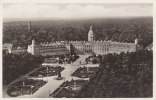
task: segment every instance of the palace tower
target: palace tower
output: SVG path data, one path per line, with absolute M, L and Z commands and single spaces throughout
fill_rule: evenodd
M 88 33 L 88 41 L 94 41 L 94 37 L 93 26 L 90 26 L 90 29 Z

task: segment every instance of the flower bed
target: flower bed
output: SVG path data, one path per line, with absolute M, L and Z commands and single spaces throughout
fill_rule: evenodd
M 57 98 L 63 98 L 61 97 L 71 98 L 75 96 L 80 90 L 82 86 L 83 86 L 87 83 L 89 82 L 86 80 L 72 80 L 69 82 L 67 81 L 62 83 L 50 96 Z
M 77 69 L 72 75 L 73 76 L 75 76 L 79 78 L 88 78 L 95 74 L 96 70 L 97 72 L 98 67 L 87 67 L 89 68 L 85 67 L 81 68 L 81 67 Z
M 41 87 L 47 83 L 47 82 L 42 80 L 38 80 L 26 79 L 27 80 L 19 81 L 11 86 L 9 89 L 8 87 L 7 94 L 12 97 L 17 97 L 17 96 L 29 94 L 29 95 L 34 93 L 35 92 Z
M 54 76 L 58 74 L 60 72 L 64 70 L 64 67 L 59 66 L 57 67 L 53 67 L 45 66 L 47 67 L 43 67 L 31 74 L 28 76 L 35 77 L 41 77 Z

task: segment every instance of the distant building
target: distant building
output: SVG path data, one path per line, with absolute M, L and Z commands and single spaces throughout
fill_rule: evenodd
M 90 26 L 90 29 L 88 33 L 88 41 L 59 41 L 47 43 L 41 43 L 38 45 L 35 44 L 35 40 L 33 38 L 32 43 L 32 44 L 28 46 L 27 50 L 23 48 L 14 48 L 8 50 L 10 50 L 9 53 L 19 54 L 22 53 L 28 52 L 32 54 L 33 55 L 40 55 L 45 56 L 49 55 L 53 56 L 58 55 L 70 55 L 72 51 L 73 52 L 76 54 L 85 54 L 89 55 L 94 54 L 99 55 L 104 55 L 110 53 L 116 53 L 127 52 L 127 51 L 131 52 L 135 52 L 137 48 L 138 41 L 139 40 L 135 39 L 134 43 L 127 43 L 111 41 L 95 41 L 95 35 L 93 31 L 93 26 Z
M 4 44 L 3 45 L 3 51 L 5 54 L 9 53 L 18 54 L 22 54 L 27 52 L 27 48 L 25 47 L 16 47 L 12 44 L 10 43 L 6 43 Z
M 8 49 L 9 51 L 9 53 L 18 54 L 22 54 L 27 53 L 27 49 L 24 47 L 13 47 Z
M 5 53 L 9 53 L 9 49 L 11 49 L 13 45 L 14 44 L 9 43 L 5 43 L 4 45 L 3 43 L 3 52 Z

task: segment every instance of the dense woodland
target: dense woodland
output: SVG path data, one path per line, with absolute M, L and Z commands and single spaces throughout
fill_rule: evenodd
M 8 22 L 4 22 L 3 35 L 3 43 L 12 43 L 16 45 L 26 46 L 31 43 L 32 37 L 33 39 L 34 37 L 37 42 L 38 43 L 42 42 L 61 41 L 68 40 L 66 41 L 73 40 L 87 40 L 89 28 L 92 24 L 96 40 L 108 40 L 126 42 L 132 42 L 132 44 L 137 37 L 139 40 L 139 44 L 143 45 L 143 47 L 145 47 L 153 42 L 153 18 L 151 17 L 145 17 L 141 18 L 137 17 L 139 18 L 115 18 L 95 19 L 91 19 L 71 20 L 51 20 L 31 21 L 32 26 L 30 31 L 29 29 L 28 31 L 28 22 L 30 21 L 24 21 Z
M 84 86 L 77 96 L 77 97 L 84 98 L 96 97 L 101 98 L 99 97 L 103 98 L 122 97 L 152 97 L 153 85 L 153 55 L 152 51 L 148 51 L 144 50 L 145 51 L 140 51 L 128 53 L 114 54 L 110 54 L 103 56 L 102 62 L 96 74 L 90 79 L 88 84 Z
M 35 68 L 41 67 L 39 66 L 42 64 L 43 60 L 44 60 L 42 56 L 34 56 L 28 53 L 25 54 L 19 54 L 21 55 L 12 54 L 3 54 L 3 84 L 7 84 L 19 77 L 29 72 Z

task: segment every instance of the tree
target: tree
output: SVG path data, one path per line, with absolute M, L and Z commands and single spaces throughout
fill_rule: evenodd
M 97 64 L 97 60 L 95 59 L 93 59 L 92 62 L 93 64 Z
M 27 22 L 10 22 L 4 23 L 3 32 L 3 43 L 13 43 L 17 45 L 20 43 L 27 45 L 31 43 L 32 37 L 32 36 L 36 37 L 36 43 L 44 42 L 70 40 L 87 40 L 89 28 L 90 25 L 94 25 L 94 33 L 96 33 L 96 40 L 108 40 L 124 42 L 133 42 L 134 44 L 134 41 L 137 37 L 139 40 L 139 44 L 143 46 L 144 48 L 153 42 L 153 26 L 152 21 L 154 20 L 150 17 L 146 17 L 148 18 L 135 18 L 125 19 L 121 18 L 113 19 L 106 19 L 108 20 L 102 19 L 83 20 L 76 21 L 78 20 L 66 21 L 60 20 L 54 21 L 38 21 L 32 22 L 33 24 L 31 31 L 27 31 Z
M 103 56 L 99 55 L 98 56 L 100 63 L 102 62 L 102 57 Z
M 3 79 L 5 80 L 5 84 L 8 84 L 9 83 L 20 76 L 27 73 L 35 68 L 39 67 L 43 62 L 43 59 L 45 59 L 41 56 L 34 56 L 28 53 L 24 54 L 19 54 L 21 55 L 12 54 L 3 54 Z

